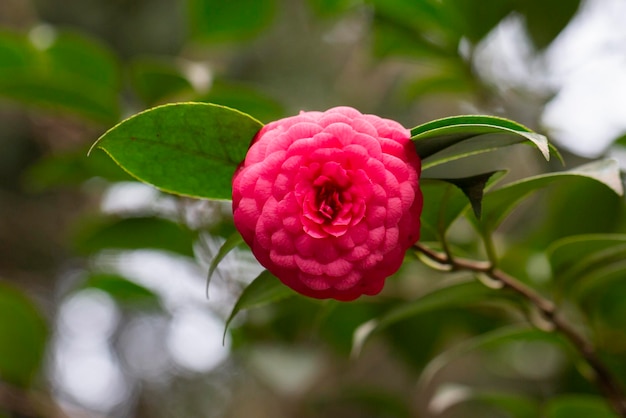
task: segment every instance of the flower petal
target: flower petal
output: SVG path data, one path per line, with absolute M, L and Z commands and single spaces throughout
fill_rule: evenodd
M 362 295 L 374 295 L 381 291 L 386 278 L 400 267 L 406 251 L 419 237 L 422 195 L 419 189 L 420 161 L 410 140 L 410 132 L 396 122 L 373 115 L 364 115 L 351 107 L 336 107 L 324 112 L 302 112 L 298 115 L 269 123 L 256 135 L 245 159 L 235 173 L 233 179 L 233 217 L 235 225 L 259 262 L 288 286 L 305 295 L 318 298 L 332 298 L 343 301 L 352 300 Z

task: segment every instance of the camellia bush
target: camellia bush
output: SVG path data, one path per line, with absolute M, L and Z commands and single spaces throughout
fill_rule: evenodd
M 626 140 L 616 102 L 619 82 L 607 78 L 621 74 L 613 47 L 619 43 L 620 0 L 238 0 L 112 1 L 0 0 L 0 378 L 0 417 L 267 418 L 626 418 L 626 207 L 623 193 Z M 583 154 L 582 145 L 594 145 L 596 154 Z
M 608 365 L 583 324 L 590 321 L 583 308 L 571 313 L 573 303 L 580 303 L 610 284 L 616 274 L 605 267 L 622 258 L 625 239 L 622 235 L 576 235 L 550 243 L 546 253 L 554 278 L 540 289 L 506 271 L 495 233 L 516 207 L 523 205 L 537 191 L 559 181 L 605 188 L 621 196 L 623 192 L 618 164 L 613 160 L 600 160 L 569 169 L 507 181 L 507 169 L 484 157 L 495 151 L 518 152 L 518 143 L 534 148 L 539 159 L 561 158 L 546 138 L 513 121 L 491 116 L 471 115 L 447 117 L 407 129 L 397 122 L 344 106 L 322 111 L 305 111 L 264 125 L 253 117 L 235 109 L 208 103 L 180 103 L 155 107 L 128 118 L 104 134 L 91 149 L 102 149 L 131 175 L 168 193 L 200 199 L 232 200 L 233 220 L 237 231 L 227 238 L 209 268 L 209 280 L 221 260 L 233 249 L 245 244 L 265 270 L 243 290 L 225 326 L 241 311 L 278 302 L 297 293 L 314 299 L 335 299 L 343 303 L 377 296 L 402 266 L 416 259 L 442 273 L 441 283 L 419 297 L 389 307 L 356 328 L 352 338 L 352 352 L 355 357 L 376 333 L 408 317 L 449 308 L 488 302 L 516 312 L 511 321 L 453 347 L 430 362 L 422 374 L 419 385 L 428 385 L 448 358 L 505 340 L 536 341 L 565 348 L 586 378 L 595 384 L 610 408 L 592 402 L 584 405 L 593 417 L 618 415 L 626 417 L 626 399 L 617 370 Z M 449 231 L 460 221 L 472 226 L 482 245 L 468 248 L 449 240 Z M 471 158 L 475 171 L 464 177 L 448 177 Z M 471 273 L 460 280 L 445 280 L 446 275 L 457 277 L 459 272 Z M 566 408 L 549 416 L 564 416 Z

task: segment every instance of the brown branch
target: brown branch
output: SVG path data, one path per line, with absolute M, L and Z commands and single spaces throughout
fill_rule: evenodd
M 542 315 L 544 320 L 548 322 L 555 331 L 561 333 L 573 346 L 594 372 L 594 382 L 599 388 L 620 417 L 626 418 L 626 398 L 620 385 L 600 359 L 593 345 L 570 324 L 557 313 L 557 309 L 554 303 L 520 281 L 500 270 L 495 268 L 488 262 L 449 257 L 448 255 L 434 251 L 417 242 L 415 248 L 428 258 L 439 264 L 448 266 L 457 271 L 468 271 L 485 274 L 491 279 L 501 284 L 521 296 L 533 305 Z

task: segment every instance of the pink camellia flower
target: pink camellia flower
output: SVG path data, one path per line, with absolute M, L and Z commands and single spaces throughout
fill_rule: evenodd
M 382 290 L 385 279 L 397 271 L 401 265 L 406 251 L 419 237 L 422 196 L 419 186 L 420 160 L 411 141 L 409 131 L 396 122 L 373 115 L 364 115 L 351 107 L 337 107 L 323 112 L 302 112 L 298 115 L 269 123 L 256 135 L 246 157 L 233 177 L 233 208 L 235 225 L 259 262 L 285 284 L 301 294 L 319 299 L 330 298 L 346 301 L 355 299 L 361 295 L 376 295 Z

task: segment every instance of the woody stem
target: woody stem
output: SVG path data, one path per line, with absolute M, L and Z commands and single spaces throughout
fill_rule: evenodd
M 493 263 L 459 258 L 452 258 L 445 254 L 437 252 L 417 242 L 414 247 L 425 256 L 439 264 L 447 266 L 456 271 L 468 271 L 485 274 L 493 280 L 502 284 L 504 288 L 510 289 L 531 303 L 542 315 L 544 320 L 551 324 L 552 328 L 567 339 L 594 372 L 593 380 L 620 417 L 626 418 L 626 397 L 619 383 L 600 359 L 594 345 L 589 341 L 558 313 L 554 303 L 523 283 L 499 269 L 494 268 Z

